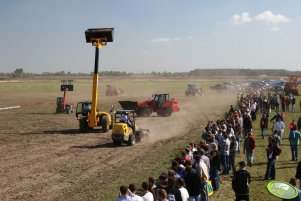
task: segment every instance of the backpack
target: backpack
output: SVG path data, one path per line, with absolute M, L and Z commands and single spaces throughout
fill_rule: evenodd
M 282 150 L 277 146 L 274 146 L 273 153 L 276 155 L 274 156 L 279 156 L 280 155 Z

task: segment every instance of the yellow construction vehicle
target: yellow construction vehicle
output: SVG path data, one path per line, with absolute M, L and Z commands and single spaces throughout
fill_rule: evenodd
M 111 136 L 114 144 L 117 145 L 121 145 L 125 143 L 130 146 L 134 145 L 136 142 L 140 142 L 144 140 L 142 139 L 150 134 L 148 129 L 142 129 L 137 127 L 135 117 L 135 111 L 133 110 L 116 110 L 114 113 L 114 122 L 112 130 L 112 134 Z
M 95 29 L 89 29 L 85 31 L 86 43 L 92 43 L 93 46 L 95 46 L 95 64 L 93 78 L 92 101 L 79 102 L 76 109 L 76 116 L 79 121 L 79 127 L 81 132 L 87 132 L 94 128 L 101 128 L 103 132 L 107 132 L 112 124 L 111 115 L 107 112 L 101 112 L 97 111 L 98 99 L 98 76 L 99 78 L 98 72 L 99 50 L 101 47 L 106 46 L 108 42 L 113 42 L 113 34 L 114 28 L 99 28 Z

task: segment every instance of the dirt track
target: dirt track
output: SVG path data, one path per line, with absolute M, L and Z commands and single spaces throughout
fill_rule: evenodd
M 82 198 L 78 197 L 65 197 L 66 192 L 72 192 L 85 183 L 97 180 L 104 183 L 104 189 L 108 180 L 117 180 L 125 174 L 121 167 L 131 165 L 137 157 L 143 157 L 152 150 L 165 145 L 161 143 L 168 143 L 168 139 L 172 139 L 176 136 L 186 135 L 194 128 L 208 120 L 216 119 L 235 99 L 235 94 L 224 94 L 222 99 L 218 93 L 210 93 L 203 97 L 196 97 L 188 98 L 183 96 L 183 92 L 174 92 L 174 96 L 180 102 L 180 113 L 175 113 L 169 118 L 158 117 L 154 114 L 148 118 L 139 118 L 136 123 L 143 128 L 149 128 L 151 133 L 148 140 L 132 147 L 125 146 L 119 147 L 113 146 L 110 137 L 110 133 L 98 133 L 78 134 L 78 123 L 73 115 L 46 113 L 37 108 L 52 108 L 45 111 L 54 111 L 53 97 L 49 98 L 45 93 L 36 98 L 16 93 L 1 99 L 3 102 L 8 101 L 13 105 L 21 105 L 20 109 L 1 112 L 0 123 L 0 200 L 94 200 L 93 196 L 86 195 Z M 80 188 L 85 195 L 85 188 Z M 117 174 L 113 170 L 120 169 Z M 121 97 L 125 99 L 130 97 Z

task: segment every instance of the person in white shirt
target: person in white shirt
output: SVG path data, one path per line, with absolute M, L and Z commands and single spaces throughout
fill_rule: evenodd
M 142 197 L 143 199 L 143 201 L 154 201 L 154 197 L 152 193 L 150 191 L 150 187 L 151 189 L 150 185 L 146 182 L 143 182 L 142 185 L 142 187 L 144 194 Z
M 120 194 L 118 198 L 117 197 L 116 201 L 133 201 L 132 197 L 131 197 L 127 194 L 129 193 L 128 191 L 128 187 L 123 185 L 120 187 Z
M 135 194 L 136 190 L 136 188 L 135 184 L 130 184 L 129 187 L 130 192 L 128 193 L 130 197 L 131 197 L 133 201 L 143 201 L 143 198 L 142 197 Z
M 282 141 L 282 138 L 284 131 L 285 126 L 283 121 L 281 121 L 281 118 L 278 118 L 276 123 L 275 124 L 275 129 L 277 132 L 277 134 L 280 138 L 280 145 Z
M 188 201 L 189 199 L 189 194 L 186 188 L 184 188 L 185 181 L 183 181 L 185 180 L 181 178 L 177 180 L 176 183 L 177 186 L 181 193 L 182 201 Z

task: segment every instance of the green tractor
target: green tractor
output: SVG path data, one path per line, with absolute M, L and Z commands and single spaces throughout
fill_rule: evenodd
M 136 142 L 140 142 L 144 140 L 142 139 L 149 134 L 149 130 L 147 129 L 142 129 L 137 127 L 135 119 L 135 111 L 133 110 L 118 110 L 114 112 L 114 121 L 112 131 L 112 139 L 114 144 L 119 146 L 123 144 L 124 143 L 130 146 L 134 145 Z

